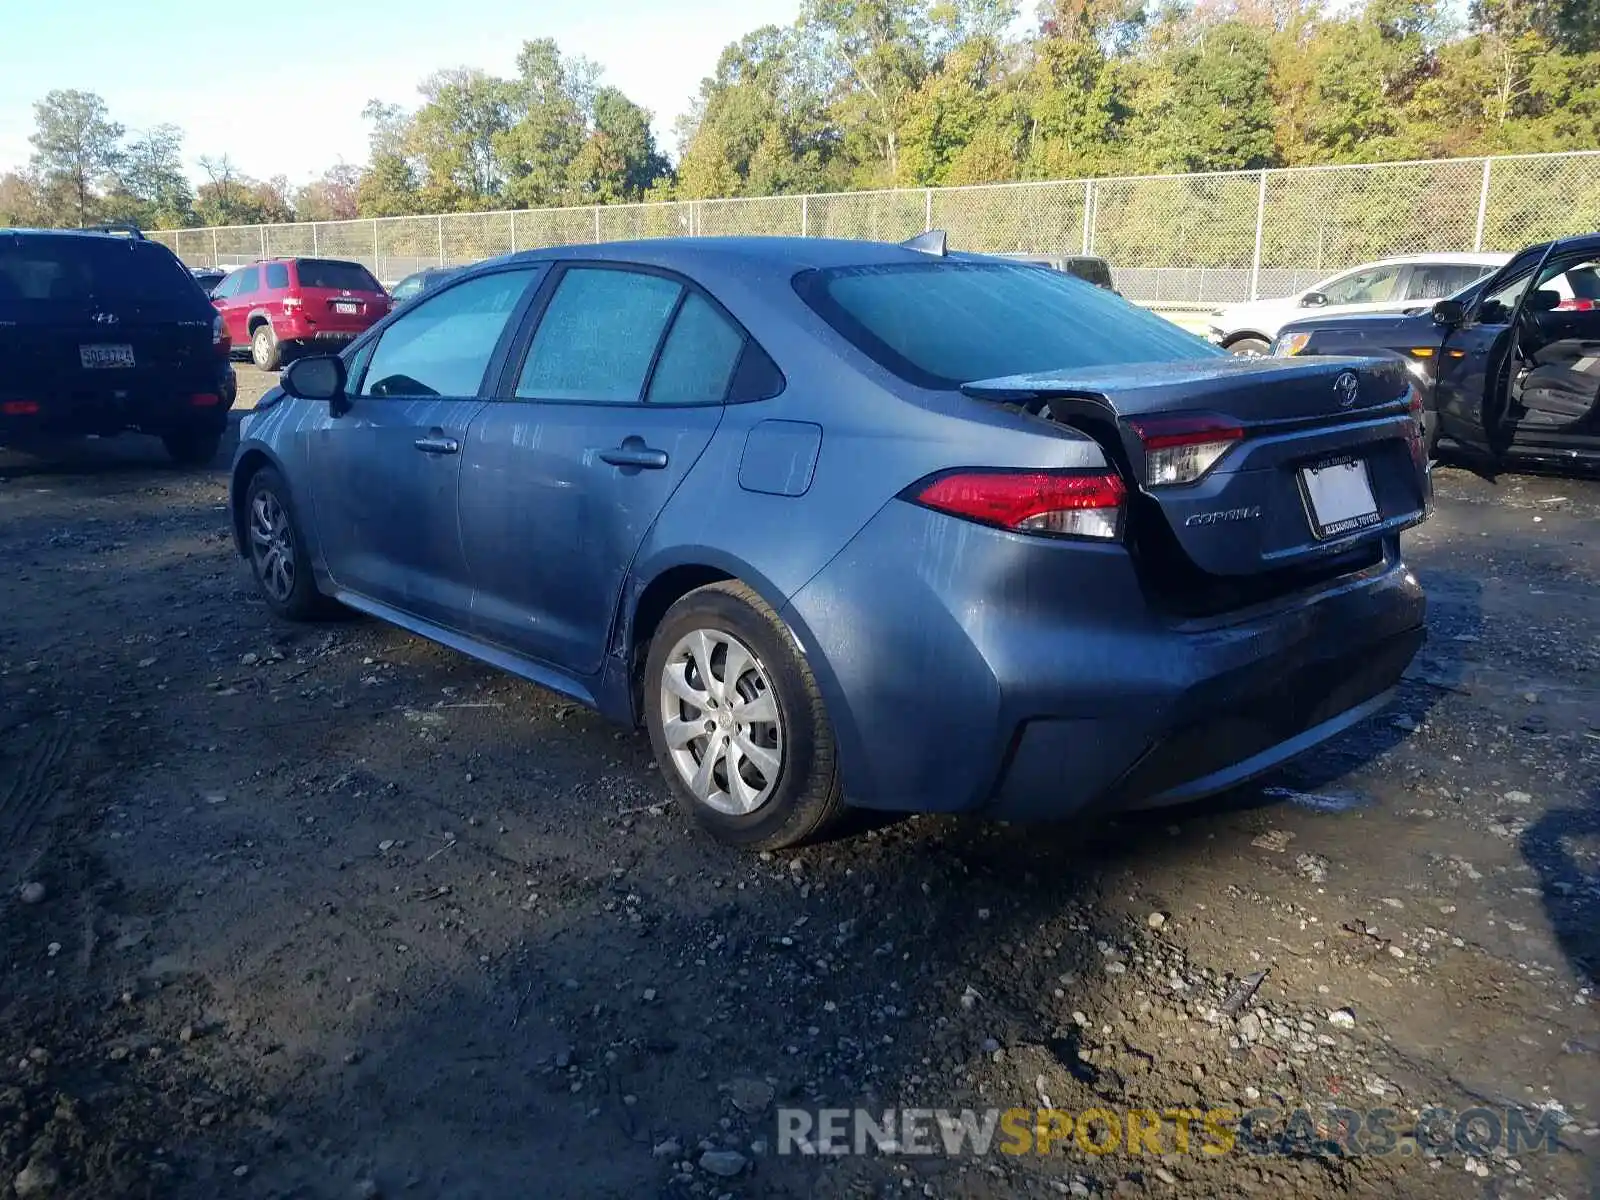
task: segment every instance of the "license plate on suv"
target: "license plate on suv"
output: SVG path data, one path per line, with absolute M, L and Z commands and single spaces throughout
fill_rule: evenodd
M 359 310 L 358 304 L 354 302 L 335 302 L 333 307 L 335 312 L 343 314 L 356 314 Z
M 1377 523 L 1380 518 L 1366 461 L 1360 458 L 1349 457 L 1304 467 L 1299 472 L 1300 484 L 1315 535 L 1320 539 L 1335 537 Z
M 82 367 L 86 369 L 117 368 L 131 368 L 136 365 L 133 347 L 129 345 L 115 344 L 106 345 L 80 345 L 80 362 Z

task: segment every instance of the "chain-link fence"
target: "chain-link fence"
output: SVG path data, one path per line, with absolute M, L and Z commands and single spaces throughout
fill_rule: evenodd
M 1131 299 L 1158 305 L 1211 304 L 1285 294 L 1359 262 L 1409 253 L 1515 249 L 1542 238 L 1600 229 L 1600 151 L 1590 152 L 1365 165 L 676 202 L 176 230 L 153 233 L 191 265 L 229 267 L 265 257 L 320 255 L 360 261 L 388 285 L 424 267 L 464 263 L 539 246 L 671 236 L 786 235 L 898 241 L 929 229 L 945 229 L 954 248 L 986 253 L 1095 254 L 1110 260 L 1119 289 Z

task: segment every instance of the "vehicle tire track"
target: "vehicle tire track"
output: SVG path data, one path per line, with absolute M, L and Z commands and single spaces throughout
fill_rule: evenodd
M 0 757 L 0 846 L 19 846 L 32 833 L 54 797 L 60 793 L 65 782 L 63 768 L 72 740 L 71 729 L 63 724 L 37 733 L 24 744 L 20 754 Z

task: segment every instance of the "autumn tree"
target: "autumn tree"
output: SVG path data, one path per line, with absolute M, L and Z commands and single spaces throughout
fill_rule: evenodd
M 122 159 L 123 126 L 111 120 L 104 100 L 94 93 L 75 90 L 52 91 L 34 105 L 35 129 L 29 140 L 34 149 L 31 166 L 39 178 L 39 185 L 58 223 L 82 226 L 88 224 L 97 216 L 97 206 Z

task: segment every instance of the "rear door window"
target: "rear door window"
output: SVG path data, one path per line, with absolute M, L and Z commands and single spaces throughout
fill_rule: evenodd
M 654 404 L 696 404 L 719 403 L 724 400 L 745 343 L 744 333 L 732 324 L 704 297 L 692 291 L 685 295 L 651 375 L 646 400 Z
M 1480 266 L 1468 264 L 1426 264 L 1413 267 L 1407 289 L 1407 298 L 1415 300 L 1437 299 L 1452 296 L 1482 276 L 1495 269 L 1491 266 Z
M 302 259 L 296 263 L 300 287 L 352 291 L 382 292 L 381 284 L 359 263 L 336 260 Z
M 265 285 L 270 290 L 287 289 L 289 285 L 289 278 L 287 264 L 279 262 L 268 264 L 265 269 Z
M 520 398 L 557 401 L 635 403 L 640 402 L 656 351 L 683 289 L 679 283 L 661 276 L 634 271 L 600 268 L 572 268 L 565 271 L 535 331 L 514 393 Z
M 953 389 L 967 382 L 1026 372 L 1204 358 L 1229 354 L 1167 320 L 1069 274 L 1024 265 L 945 263 L 891 264 L 804 271 L 793 282 L 800 297 L 851 343 L 904 380 L 926 388 Z
M 260 288 L 260 269 L 256 267 L 250 267 L 242 271 L 239 276 L 237 285 L 231 295 L 236 296 L 246 296 L 256 293 Z
M 0 238 L 0 301 L 89 303 L 98 300 L 139 300 L 149 302 L 187 302 L 197 300 L 200 287 L 188 270 L 168 250 L 156 243 L 79 235 L 29 235 Z
M 543 273 L 542 266 L 492 273 L 418 299 L 383 332 L 366 368 L 359 395 L 378 397 L 471 397 L 479 394 L 485 374 L 509 319 L 531 283 Z
M 1388 265 L 1361 269 L 1342 277 L 1327 285 L 1323 290 L 1328 305 L 1383 303 L 1395 299 L 1401 274 L 1406 268 L 1399 265 Z

